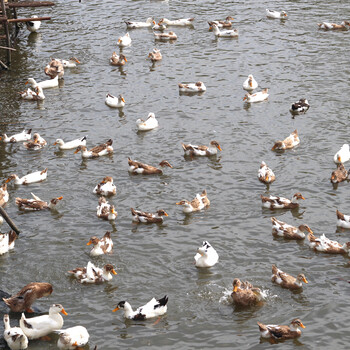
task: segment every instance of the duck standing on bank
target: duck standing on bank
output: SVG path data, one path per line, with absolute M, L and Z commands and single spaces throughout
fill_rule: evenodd
M 10 324 L 9 314 L 4 314 L 3 320 L 4 324 L 4 331 L 3 335 L 6 342 L 8 346 L 11 350 L 18 350 L 27 349 L 28 347 L 28 340 L 27 336 L 23 333 L 23 330 L 19 327 L 11 327 Z

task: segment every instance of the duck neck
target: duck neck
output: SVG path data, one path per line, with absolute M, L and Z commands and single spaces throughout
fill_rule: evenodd
M 24 182 L 16 175 L 14 175 L 15 179 L 15 183 L 16 185 L 20 185 Z
M 9 317 L 4 317 L 4 330 L 7 331 L 11 328 L 10 326 Z
M 127 302 L 125 302 L 124 307 L 124 316 L 127 318 L 131 318 L 132 314 L 134 313 L 132 308 L 130 304 Z
M 112 277 L 111 273 L 105 270 L 104 269 L 102 276 L 103 279 L 107 281 L 109 281 L 113 278 Z

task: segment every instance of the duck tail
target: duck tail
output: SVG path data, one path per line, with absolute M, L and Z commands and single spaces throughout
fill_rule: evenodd
M 267 330 L 267 329 L 266 325 L 263 324 L 259 322 L 257 322 L 260 332 L 268 331 Z
M 157 300 L 158 304 L 159 302 L 159 307 L 164 306 L 167 304 L 168 300 L 168 298 L 166 294 L 163 298 Z
M 278 267 L 277 269 L 276 265 L 273 264 L 272 267 L 272 272 L 275 276 L 278 272 Z

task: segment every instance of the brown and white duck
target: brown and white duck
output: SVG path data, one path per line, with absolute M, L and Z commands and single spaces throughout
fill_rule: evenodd
M 249 282 L 243 282 L 243 283 L 237 278 L 236 277 L 233 281 L 233 291 L 231 295 L 235 304 L 240 306 L 244 306 L 245 307 L 255 305 L 262 301 L 263 299 L 260 289 L 252 286 Z
M 175 40 L 177 39 L 177 35 L 172 31 L 167 32 L 169 33 L 155 33 L 154 31 L 155 40 Z M 157 23 L 160 24 L 162 23 Z
M 12 312 L 34 312 L 31 307 L 35 300 L 44 297 L 51 295 L 53 288 L 50 283 L 40 282 L 31 282 L 22 288 L 18 293 L 14 295 L 9 298 L 3 298 L 3 300 L 8 307 L 9 307 Z
M 16 198 L 16 204 L 18 205 L 19 209 L 31 211 L 37 211 L 47 209 L 54 209 L 59 201 L 63 198 L 62 196 L 55 198 L 52 199 L 48 202 L 42 200 L 38 197 L 32 193 L 31 192 L 33 199 L 28 199 Z
M 201 145 L 184 144 L 184 143 L 181 144 L 185 153 L 186 156 L 192 156 L 190 157 L 197 156 L 211 156 L 217 154 L 217 150 L 222 151 L 222 149 L 218 142 L 214 140 L 215 141 L 211 141 L 209 146 Z
M 301 240 L 305 238 L 305 232 L 312 233 L 313 233 L 311 229 L 310 229 L 308 225 L 303 224 L 297 227 L 295 227 L 284 222 L 278 220 L 274 217 L 271 218 L 272 224 L 272 235 L 276 237 L 282 237 L 286 239 L 290 239 Z
M 232 22 L 230 21 L 234 20 L 234 18 L 230 16 L 227 16 L 225 20 L 221 21 L 223 20 L 208 21 L 209 26 L 209 30 L 212 30 L 213 23 L 214 24 L 219 28 L 228 28 L 232 27 Z
M 7 233 L 0 233 L 0 255 L 2 255 L 6 253 L 10 250 L 14 249 L 15 241 L 17 239 L 17 235 L 14 230 L 13 232 L 12 230 Z
M 202 194 L 197 194 L 196 196 L 191 202 L 187 200 L 183 200 L 179 202 L 175 203 L 178 205 L 182 205 L 183 207 L 183 212 L 185 213 L 189 213 L 201 210 L 201 209 L 209 207 L 210 203 L 209 199 L 208 199 L 206 190 L 203 190 Z
M 267 165 L 263 160 L 258 171 L 258 177 L 259 181 L 264 182 L 262 183 L 269 184 L 276 180 L 274 179 L 276 178 L 274 173 Z
M 293 195 L 293 196 L 291 200 L 288 199 L 283 197 L 273 196 L 271 195 L 268 197 L 261 195 L 262 205 L 264 207 L 271 209 L 291 209 L 298 208 L 299 206 L 298 200 L 300 199 L 305 200 L 305 198 L 300 194 L 302 193 L 298 192 Z
M 0 188 L 0 207 L 4 206 L 8 201 L 9 199 L 9 194 L 7 190 L 7 185 L 5 182 Z
M 269 339 L 270 338 L 272 338 L 278 340 L 293 339 L 298 337 L 301 335 L 301 331 L 298 327 L 305 328 L 303 324 L 300 319 L 293 319 L 291 322 L 290 326 L 284 325 L 266 325 L 259 322 L 257 322 L 257 323 L 259 327 L 261 337 Z
M 329 240 L 324 234 L 321 236 L 317 238 L 311 233 L 309 233 L 308 236 L 309 244 L 310 248 L 316 251 L 332 254 L 349 254 L 350 252 L 350 242 L 347 242 L 343 244 L 338 243 L 340 242 Z
M 302 288 L 302 282 L 306 283 L 307 285 L 308 281 L 306 279 L 305 275 L 301 273 L 296 278 L 286 273 L 279 269 L 274 265 L 272 265 L 272 274 L 271 278 L 272 282 L 273 282 L 280 285 L 284 288 L 286 288 L 292 290 L 296 290 Z
M 94 188 L 93 193 L 104 196 L 111 196 L 116 194 L 116 187 L 113 182 L 113 178 L 110 176 L 105 176 L 102 181 Z
M 113 52 L 111 57 L 110 60 L 110 64 L 116 66 L 124 66 L 127 61 L 127 59 L 124 54 L 121 53 L 119 56 L 116 52 Z
M 111 232 L 107 231 L 104 236 L 100 239 L 99 238 L 95 236 L 91 237 L 87 245 L 93 245 L 93 247 L 90 252 L 91 257 L 92 256 L 97 256 L 105 254 L 111 253 L 113 249 L 113 242 L 111 238 Z
M 148 58 L 153 62 L 162 60 L 162 55 L 159 49 L 155 48 L 154 48 L 152 52 L 149 53 Z
M 299 139 L 297 130 L 294 130 L 287 138 L 282 141 L 277 141 L 272 148 L 273 152 L 275 150 L 281 150 L 290 149 L 296 146 L 300 143 L 300 139 Z
M 67 272 L 77 278 L 80 283 L 99 283 L 109 281 L 113 278 L 112 274 L 115 275 L 117 274 L 112 264 L 107 264 L 102 268 L 97 267 L 89 261 L 86 267 L 82 268 L 79 267 Z
M 348 179 L 348 172 L 345 168 L 342 162 L 337 164 L 337 169 L 332 172 L 331 177 L 330 179 L 331 183 L 336 184 L 344 181 Z
M 132 174 L 136 174 L 149 175 L 157 174 L 161 175 L 163 174 L 163 170 L 147 164 L 132 160 L 128 157 L 128 163 L 129 167 L 128 171 Z M 162 167 L 166 166 L 170 168 L 172 168 L 172 167 L 168 161 L 164 160 L 158 164 Z
M 331 23 L 327 22 L 318 23 L 318 25 L 319 29 L 330 30 L 348 30 L 350 25 L 350 22 L 346 21 L 344 21 L 340 23 L 342 24 Z
M 35 150 L 40 149 L 47 145 L 47 144 L 46 140 L 39 135 L 39 133 L 35 133 L 33 136 L 33 139 L 23 143 L 23 146 L 24 144 L 25 148 Z
M 50 63 L 44 68 L 44 70 L 45 74 L 49 76 L 52 79 L 54 79 L 57 75 L 59 79 L 62 79 L 64 75 L 64 69 L 63 65 L 61 61 L 55 59 L 51 59 Z
M 113 141 L 111 138 L 104 143 L 100 145 L 96 146 L 89 150 L 87 150 L 87 147 L 82 145 L 78 146 L 74 153 L 77 154 L 80 150 L 82 154 L 82 158 L 96 158 L 104 155 L 108 155 L 113 153 L 113 149 L 112 145 Z
M 110 205 L 106 199 L 103 196 L 99 198 L 99 202 L 97 208 L 97 216 L 100 218 L 107 220 L 115 220 L 118 214 L 113 205 Z
M 341 213 L 341 212 L 337 210 L 336 212 L 337 216 L 337 226 L 342 227 L 348 229 L 350 229 L 350 217 L 349 215 L 345 215 Z
M 147 212 L 140 211 L 133 208 L 131 208 L 132 218 L 133 222 L 146 223 L 162 223 L 163 221 L 163 216 L 168 216 L 168 214 L 163 210 L 158 210 L 155 214 Z

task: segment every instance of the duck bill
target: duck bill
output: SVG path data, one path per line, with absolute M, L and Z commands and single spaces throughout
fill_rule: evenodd
M 56 199 L 61 200 L 63 199 L 63 196 L 61 196 Z
M 247 99 L 246 95 L 243 99 L 243 101 L 247 100 Z
M 117 273 L 113 268 L 111 272 L 115 275 L 117 275 Z
M 164 216 L 168 217 L 169 216 L 165 211 Z
M 121 308 L 117 307 L 111 311 L 114 312 L 115 312 L 119 310 Z
M 68 314 L 62 307 L 62 310 L 60 312 L 65 315 L 69 315 Z
M 9 179 L 5 180 L 5 183 L 7 183 L 11 181 L 11 178 L 7 178 Z
M 301 195 L 301 199 L 305 200 L 306 199 L 302 196 Z
M 339 163 L 340 161 L 341 163 L 341 157 L 338 155 L 337 159 Z
M 234 286 L 233 292 L 237 292 L 238 288 L 238 286 Z
M 88 246 L 92 244 L 92 243 L 91 239 L 86 245 L 88 245 Z
M 220 145 L 217 146 L 217 147 L 219 151 L 222 151 L 222 149 Z
M 53 146 L 54 144 L 54 146 L 57 145 L 57 142 L 54 142 Z
M 177 202 L 176 205 L 182 205 L 182 203 L 181 202 Z
M 28 81 L 24 84 L 26 85 L 30 82 Z
M 304 276 L 303 281 L 304 283 L 308 284 L 308 282 Z
M 77 154 L 79 151 L 79 149 L 76 149 L 74 153 L 75 154 Z
M 128 59 L 124 58 L 125 62 L 127 62 L 127 60 Z
M 300 323 L 300 326 L 303 328 L 307 328 L 302 324 L 304 323 Z
M 122 96 L 121 100 L 125 103 L 126 102 L 124 98 Z

